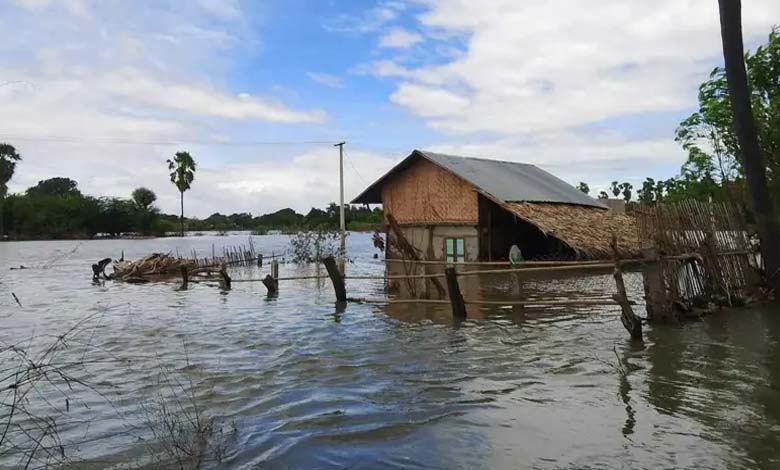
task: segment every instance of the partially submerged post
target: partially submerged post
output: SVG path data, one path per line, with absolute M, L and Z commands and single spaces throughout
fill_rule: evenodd
M 347 300 L 344 277 L 339 268 L 334 257 L 332 256 L 327 256 L 323 261 L 333 285 L 337 302 L 346 302 Z
M 668 298 L 667 292 L 664 282 L 660 257 L 655 247 L 651 247 L 643 250 L 643 258 L 641 266 L 644 282 L 647 316 L 648 322 L 670 322 L 673 318 L 671 307 L 671 303 Z
M 271 262 L 271 273 L 265 277 L 262 281 L 268 292 L 268 296 L 274 296 L 278 295 L 278 263 L 274 258 Z
M 257 265 L 258 267 L 262 267 L 263 263 L 263 256 L 262 254 L 258 254 L 257 259 Z
M 465 319 L 467 315 L 463 298 L 460 290 L 456 272 L 454 267 L 447 267 L 445 270 L 445 274 L 448 292 L 452 310 L 453 317 L 457 319 Z
M 269 273 L 262 281 L 268 292 L 268 296 L 274 296 L 278 295 L 278 280 L 273 277 Z
M 188 271 L 187 266 L 182 265 L 181 267 L 182 283 L 180 290 L 184 290 L 188 289 L 188 279 L 189 275 Z
M 616 284 L 617 292 L 614 296 L 615 301 L 621 306 L 621 321 L 633 340 L 641 341 L 643 339 L 641 319 L 635 315 L 628 299 L 622 274 L 622 270 L 616 235 L 613 236 L 611 244 L 615 259 L 614 277 Z
M 223 286 L 225 290 L 230 290 L 231 288 L 231 283 L 232 281 L 229 275 L 227 274 L 226 263 L 222 262 L 220 269 L 220 275 L 222 278 L 223 282 Z

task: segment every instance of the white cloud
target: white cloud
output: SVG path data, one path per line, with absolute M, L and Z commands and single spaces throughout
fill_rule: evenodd
M 441 31 L 467 37 L 465 54 L 441 64 L 411 68 L 385 62 L 370 65 L 362 71 L 382 76 L 402 78 L 390 99 L 424 118 L 433 129 L 458 134 L 493 132 L 503 135 L 544 132 L 575 127 L 604 119 L 639 113 L 681 111 L 695 104 L 697 86 L 721 59 L 717 2 L 706 0 L 662 0 L 647 3 L 604 0 L 595 5 L 586 1 L 555 0 L 531 3 L 512 0 L 494 0 L 488 5 L 468 0 L 425 0 L 427 11 L 418 16 L 420 31 Z M 765 37 L 776 18 L 780 17 L 780 3 L 774 0 L 757 0 L 743 3 L 746 41 Z
M 365 12 L 362 16 L 358 16 L 343 14 L 328 18 L 322 23 L 322 27 L 329 32 L 348 33 L 367 33 L 376 31 L 380 29 L 385 25 L 398 17 L 398 11 L 393 5 L 381 4 L 380 5 Z
M 394 28 L 381 36 L 379 40 L 379 46 L 389 48 L 407 48 L 415 45 L 422 41 L 422 37 L 420 34 L 399 28 Z
M 104 76 L 98 83 L 104 93 L 127 97 L 142 103 L 181 111 L 200 116 L 211 116 L 232 119 L 254 119 L 273 122 L 290 123 L 311 123 L 322 122 L 326 117 L 325 113 L 320 111 L 304 112 L 293 111 L 282 104 L 259 99 L 245 93 L 230 95 L 207 86 L 177 83 L 164 83 L 133 69 L 123 69 Z
M 334 75 L 323 73 L 312 72 L 308 72 L 307 75 L 311 80 L 322 85 L 332 88 L 344 88 L 343 80 L 339 77 Z
M 57 6 L 63 8 L 70 13 L 80 16 L 87 16 L 89 12 L 89 8 L 86 0 L 60 0 L 56 1 L 50 0 L 11 0 L 11 2 L 24 8 L 35 10 L 36 9 L 48 8 L 52 6 Z
M 216 17 L 223 20 L 235 20 L 241 18 L 241 13 L 237 0 L 197 0 L 198 5 L 205 10 Z
M 391 101 L 406 107 L 415 113 L 423 117 L 437 119 L 460 115 L 467 112 L 470 104 L 469 99 L 444 89 L 404 82 L 400 85 L 395 93 L 391 97 Z

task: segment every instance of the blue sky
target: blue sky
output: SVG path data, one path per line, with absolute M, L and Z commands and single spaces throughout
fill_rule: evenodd
M 164 160 L 178 150 L 188 149 L 201 164 L 187 202 L 189 214 L 204 216 L 216 211 L 261 213 L 289 206 L 301 211 L 337 199 L 337 151 L 328 143 L 347 140 L 347 196 L 354 195 L 414 148 L 537 164 L 574 184 L 586 180 L 596 192 L 615 178 L 637 184 L 646 177 L 666 178 L 675 174 L 685 157 L 672 138 L 677 123 L 695 109 L 697 86 L 721 60 L 717 7 L 715 0 L 662 0 L 651 2 L 551 0 L 546 2 L 514 0 L 247 1 L 227 0 L 159 1 L 83 0 L 8 0 L 0 4 L 0 29 L 12 32 L 0 44 L 0 138 L 17 146 L 24 158 L 10 187 L 18 192 L 46 177 L 71 176 L 88 193 L 125 196 L 140 184 L 156 190 L 162 210 L 176 211 L 177 194 L 167 178 Z M 743 24 L 746 43 L 752 48 L 763 40 L 780 15 L 780 4 L 774 0 L 744 1 Z M 278 142 L 322 141 L 326 144 L 260 144 Z

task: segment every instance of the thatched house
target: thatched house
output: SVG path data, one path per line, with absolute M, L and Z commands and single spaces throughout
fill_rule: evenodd
M 412 245 L 427 259 L 454 261 L 475 261 L 506 260 L 513 244 L 519 247 L 525 259 L 605 259 L 613 256 L 610 244 L 613 234 L 617 235 L 622 256 L 635 256 L 638 246 L 633 220 L 626 216 L 610 212 L 606 206 L 549 173 L 529 164 L 453 156 L 416 150 L 353 200 L 353 204 L 383 204 L 385 213 L 393 216 Z

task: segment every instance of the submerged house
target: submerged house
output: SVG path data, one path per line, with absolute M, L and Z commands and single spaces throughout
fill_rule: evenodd
M 626 257 L 636 255 L 638 244 L 633 218 L 610 211 L 606 206 L 544 170 L 529 164 L 455 156 L 416 150 L 352 200 L 352 204 L 383 204 L 385 215 L 393 215 L 408 241 L 427 259 L 453 261 L 484 261 L 507 260 L 512 245 L 518 245 L 525 259 L 606 259 L 612 257 L 611 240 L 616 234 L 621 255 Z

